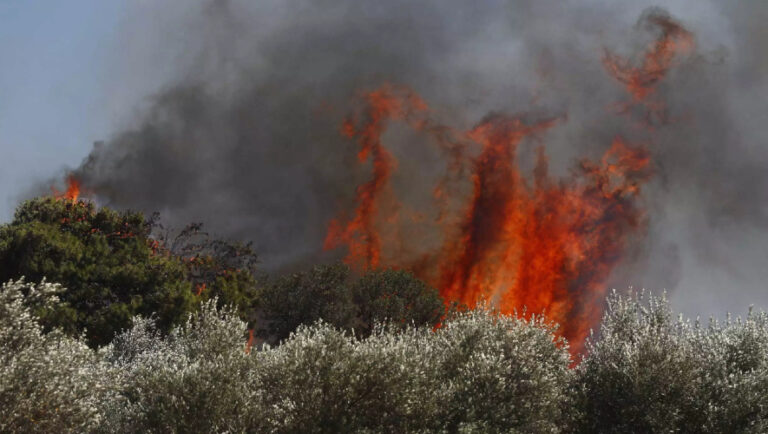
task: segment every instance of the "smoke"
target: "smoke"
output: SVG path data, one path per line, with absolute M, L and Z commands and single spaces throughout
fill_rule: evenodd
M 667 14 L 645 2 L 570 1 L 541 0 L 466 2 L 450 0 L 412 1 L 309 0 L 300 1 L 188 1 L 182 9 L 169 2 L 134 2 L 123 27 L 126 36 L 116 68 L 125 88 L 114 93 L 117 105 L 136 89 L 158 86 L 133 118 L 93 150 L 74 173 L 106 205 L 161 212 L 174 225 L 199 220 L 221 236 L 254 241 L 266 268 L 277 269 L 334 258 L 344 252 L 321 252 L 328 222 L 355 200 L 355 189 L 369 173 L 355 163 L 356 144 L 338 133 L 344 117 L 354 108 L 355 96 L 389 82 L 411 87 L 426 99 L 442 123 L 468 129 L 491 111 L 568 117 L 566 121 L 544 134 L 552 172 L 565 174 L 577 156 L 598 157 L 618 134 L 649 145 L 656 168 L 655 180 L 643 193 L 649 213 L 647 235 L 627 256 L 609 284 L 672 290 L 682 308 L 710 312 L 739 309 L 750 302 L 768 304 L 765 287 L 768 196 L 766 105 L 768 54 L 765 50 L 768 5 L 759 0 L 725 4 L 697 1 L 666 2 L 668 13 L 696 36 L 696 51 L 678 63 L 658 86 L 657 97 L 666 103 L 665 120 L 655 119 L 652 131 L 638 124 L 643 108 L 633 108 L 630 114 L 617 113 L 616 104 L 632 99 L 621 84 L 608 75 L 602 62 L 606 50 L 635 61 L 655 34 L 641 19 L 650 13 Z M 445 170 L 445 162 L 404 133 L 392 132 L 393 151 L 400 162 L 395 185 L 407 197 L 413 187 Z

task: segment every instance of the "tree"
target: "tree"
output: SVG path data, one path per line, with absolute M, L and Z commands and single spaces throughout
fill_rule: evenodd
M 425 354 L 423 358 L 431 378 L 428 386 L 423 392 L 422 401 L 433 400 L 431 406 L 418 413 L 433 413 L 426 432 L 508 432 L 531 433 L 560 432 L 568 423 L 570 402 L 568 387 L 572 378 L 567 342 L 555 334 L 557 326 L 540 316 L 532 315 L 528 319 L 498 314 L 481 306 L 475 309 L 454 314 L 421 345 Z
M 64 303 L 49 311 L 42 313 L 44 323 L 48 329 L 56 326 L 73 335 L 85 331 L 88 344 L 97 346 L 107 344 L 117 332 L 130 326 L 132 317 L 137 314 L 155 317 L 160 328 L 166 330 L 183 320 L 196 304 L 192 284 L 187 278 L 187 270 L 180 259 L 163 251 L 150 236 L 150 228 L 141 213 L 126 212 L 119 213 L 106 207 L 97 208 L 90 202 L 64 200 L 51 198 L 39 198 L 25 202 L 18 208 L 12 221 L 0 228 L 0 282 L 25 276 L 30 281 L 38 282 L 45 278 L 62 284 L 67 288 L 60 296 Z
M 283 276 L 265 284 L 260 295 L 259 304 L 263 325 L 259 331 L 260 336 L 271 341 L 280 341 L 286 338 L 302 324 L 311 324 L 320 319 L 342 329 L 353 328 L 356 312 L 348 283 L 350 272 L 349 268 L 342 264 L 314 266 L 308 271 Z
M 482 310 L 465 312 L 449 318 L 442 328 L 377 326 L 364 340 L 322 321 L 301 326 L 278 346 L 245 352 L 242 338 L 245 325 L 227 308 L 219 309 L 210 301 L 185 324 L 164 337 L 152 331 L 147 321 L 141 320 L 106 348 L 109 360 L 124 373 L 117 400 L 105 403 L 103 432 L 113 432 L 413 432 L 561 432 L 570 376 L 568 352 L 562 341 L 554 336 L 552 326 L 538 317 L 527 320 L 498 315 Z
M 401 327 L 410 326 L 434 326 L 438 324 L 445 312 L 444 303 L 437 290 L 430 287 L 407 271 L 399 270 L 377 270 L 366 274 L 352 284 L 353 299 L 357 307 L 357 315 L 360 321 L 358 329 L 362 334 L 368 334 L 376 323 L 386 321 Z
M 242 432 L 264 432 L 247 428 L 258 424 L 262 417 L 254 398 L 261 392 L 254 386 L 253 375 L 255 358 L 244 350 L 246 325 L 231 307 L 217 308 L 214 299 L 202 304 L 200 309 L 189 316 L 187 321 L 166 335 L 157 332 L 151 320 L 138 317 L 132 328 L 118 335 L 112 343 L 104 349 L 107 360 L 120 371 L 122 381 L 114 386 L 119 390 L 112 401 L 102 404 L 103 419 L 99 432 L 139 432 L 154 433 L 181 432 L 185 433 Z
M 270 340 L 279 341 L 287 337 L 302 324 L 311 324 L 320 319 L 333 326 L 345 330 L 354 330 L 358 337 L 368 336 L 377 322 L 388 322 L 401 328 L 413 325 L 423 325 L 434 326 L 439 322 L 445 312 L 444 304 L 437 291 L 416 278 L 409 272 L 398 270 L 378 270 L 369 272 L 357 278 L 353 276 L 349 267 L 343 264 L 315 266 L 308 271 L 281 277 L 265 284 L 259 297 L 261 317 L 267 325 L 260 330 L 261 336 Z
M 232 242 L 211 237 L 210 233 L 203 231 L 203 223 L 191 223 L 176 233 L 164 227 L 160 220 L 159 214 L 155 213 L 148 220 L 152 235 L 158 248 L 164 249 L 172 255 L 181 258 L 187 270 L 187 278 L 193 285 L 196 295 L 200 301 L 217 300 L 219 307 L 230 306 L 234 307 L 241 318 L 253 325 L 255 318 L 256 307 L 260 293 L 256 279 L 258 260 L 257 254 L 253 251 L 251 243 Z

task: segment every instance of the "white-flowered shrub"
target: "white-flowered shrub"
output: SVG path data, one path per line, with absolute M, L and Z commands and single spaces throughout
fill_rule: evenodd
M 665 298 L 611 295 L 600 331 L 586 344 L 588 353 L 573 370 L 566 343 L 556 336 L 556 328 L 539 317 L 526 319 L 495 314 L 483 308 L 453 315 L 437 328 L 377 325 L 363 340 L 323 322 L 302 326 L 279 346 L 246 349 L 247 328 L 231 308 L 217 308 L 215 299 L 206 303 L 181 326 L 164 336 L 150 319 L 134 318 L 132 327 L 97 352 L 55 330 L 45 333 L 35 315 L 55 303 L 59 286 L 50 283 L 32 284 L 21 281 L 5 283 L 0 291 L 0 432 L 276 432 L 508 432 L 531 433 L 574 432 L 694 432 L 699 433 L 768 432 L 768 314 L 752 312 L 744 319 L 702 325 L 674 317 Z
M 166 338 L 160 335 L 150 320 L 135 319 L 133 328 L 117 336 L 114 342 L 104 350 L 106 357 L 120 372 L 121 389 L 118 398 L 104 406 L 105 417 L 102 432 L 242 432 L 258 414 L 253 406 L 257 401 L 253 395 L 259 391 L 252 387 L 253 360 L 245 351 L 245 338 L 246 324 L 239 319 L 233 309 L 216 310 L 216 299 L 203 304 L 199 312 L 190 316 L 185 325 L 174 330 Z
M 212 303 L 163 340 L 146 320 L 139 320 L 107 349 L 108 357 L 120 371 L 123 388 L 120 399 L 107 406 L 104 431 L 181 432 L 340 432 L 487 431 L 556 432 L 560 426 L 569 373 L 567 348 L 553 336 L 551 327 L 539 319 L 524 321 L 479 310 L 459 315 L 435 331 L 428 328 L 377 327 L 369 338 L 360 340 L 323 322 L 301 328 L 278 347 L 244 352 L 244 325 L 229 310 L 218 311 Z
M 57 331 L 44 333 L 34 312 L 58 302 L 55 294 L 62 290 L 58 285 L 45 282 L 38 284 L 27 283 L 22 279 L 5 283 L 0 290 L 0 432 L 86 432 L 94 428 L 101 420 L 100 405 L 110 399 L 110 390 L 115 386 L 109 365 L 81 341 L 70 338 Z
M 587 343 L 588 354 L 577 369 L 578 378 L 574 386 L 578 401 L 577 430 L 581 432 L 765 432 L 768 428 L 768 315 L 751 313 L 746 319 L 719 324 L 713 321 L 705 326 L 673 316 L 665 299 L 651 296 L 624 297 L 614 293 L 609 299 L 608 309 L 603 320 L 598 338 Z
M 450 432 L 559 432 L 566 416 L 563 412 L 568 405 L 567 390 L 571 373 L 568 368 L 570 360 L 565 341 L 555 337 L 553 327 L 540 317 L 534 317 L 529 320 L 508 316 L 497 316 L 483 309 L 478 309 L 461 315 L 447 323 L 426 342 L 430 352 L 432 383 L 423 393 L 436 396 L 436 428 Z

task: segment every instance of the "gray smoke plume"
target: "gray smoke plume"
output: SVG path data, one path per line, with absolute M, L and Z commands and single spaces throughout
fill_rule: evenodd
M 741 311 L 750 302 L 767 305 L 768 218 L 768 128 L 768 60 L 767 3 L 760 0 L 726 2 L 687 0 L 665 2 L 663 12 L 649 2 L 525 0 L 464 1 L 452 0 L 393 0 L 201 1 L 135 3 L 128 14 L 118 70 L 126 89 L 115 94 L 118 101 L 145 81 L 164 81 L 131 122 L 92 151 L 75 173 L 100 201 L 113 206 L 160 212 L 174 225 L 200 220 L 221 236 L 254 241 L 266 267 L 276 269 L 334 257 L 321 249 L 328 221 L 354 201 L 355 188 L 368 174 L 355 163 L 356 145 L 338 132 L 358 93 L 388 83 L 407 85 L 423 96 L 443 124 L 468 129 L 490 111 L 568 116 L 565 122 L 543 135 L 554 171 L 565 174 L 577 156 L 598 157 L 616 134 L 651 145 L 657 177 L 644 193 L 650 221 L 647 235 L 631 252 L 610 283 L 615 285 L 674 290 L 675 301 L 687 312 Z M 630 98 L 620 83 L 608 76 L 601 62 L 606 49 L 635 61 L 655 34 L 643 26 L 642 16 L 668 13 L 696 36 L 696 51 L 682 59 L 659 86 L 657 95 L 666 102 L 671 121 L 646 131 L 610 107 Z M 417 185 L 427 174 L 444 170 L 444 160 L 407 142 L 394 148 L 400 163 L 398 185 Z

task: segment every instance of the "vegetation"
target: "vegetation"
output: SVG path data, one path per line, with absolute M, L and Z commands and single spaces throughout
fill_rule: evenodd
M 0 432 L 82 432 L 93 431 L 103 418 L 102 403 L 113 399 L 110 395 L 118 384 L 112 374 L 114 370 L 102 358 L 81 341 L 67 336 L 56 330 L 50 333 L 44 333 L 33 312 L 57 304 L 56 294 L 61 292 L 60 286 L 48 283 L 30 284 L 22 280 L 4 284 L 0 293 Z
M 768 314 L 750 312 L 746 319 L 720 323 L 713 321 L 707 326 L 673 317 L 666 300 L 649 296 L 647 304 L 641 298 L 627 298 L 614 295 L 608 299 L 608 309 L 602 324 L 599 340 L 588 343 L 586 357 L 577 369 L 576 389 L 581 411 L 576 419 L 579 432 L 744 432 L 763 433 L 768 431 Z
M 173 432 L 747 432 L 765 432 L 768 422 L 768 316 L 764 313 L 705 327 L 672 318 L 665 299 L 612 296 L 599 338 L 590 343 L 588 356 L 572 370 L 566 343 L 554 336 L 555 327 L 541 318 L 524 319 L 498 315 L 482 308 L 453 315 L 439 328 L 380 324 L 361 340 L 322 321 L 302 326 L 279 346 L 250 351 L 243 337 L 247 326 L 231 308 L 218 308 L 214 300 L 207 302 L 183 324 L 164 336 L 151 320 L 139 317 L 109 345 L 94 352 L 81 341 L 54 331 L 45 335 L 34 313 L 40 305 L 55 304 L 61 288 L 50 283 L 30 284 L 19 281 L 4 285 L 0 294 L 0 431 L 38 431 Z
M 255 308 L 259 294 L 258 285 L 256 281 L 258 258 L 250 243 L 244 244 L 214 238 L 204 231 L 202 223 L 191 223 L 176 233 L 164 227 L 157 213 L 151 216 L 147 221 L 152 238 L 150 242 L 155 250 L 161 250 L 169 256 L 178 257 L 186 267 L 186 279 L 192 283 L 198 302 L 217 299 L 220 306 L 228 305 L 235 306 L 240 317 L 251 323 L 255 320 Z
M 192 285 L 186 278 L 186 269 L 179 258 L 161 253 L 149 237 L 149 228 L 141 213 L 118 213 L 106 207 L 98 209 L 91 203 L 42 198 L 25 202 L 17 209 L 13 221 L 0 227 L 0 282 L 24 277 L 31 282 L 39 282 L 44 278 L 61 284 L 68 289 L 60 294 L 64 304 L 59 304 L 55 311 L 47 312 L 43 322 L 49 328 L 55 326 L 72 335 L 84 332 L 90 345 L 106 345 L 117 332 L 130 326 L 132 317 L 136 314 L 155 317 L 159 327 L 166 330 L 184 319 L 195 303 Z
M 197 222 L 175 233 L 166 229 L 155 215 L 148 219 L 136 212 L 119 213 L 106 207 L 97 208 L 90 202 L 40 198 L 22 203 L 10 224 L 0 226 L 0 282 L 23 277 L 32 282 L 39 282 L 44 278 L 61 284 L 67 289 L 61 294 L 62 302 L 54 309 L 39 313 L 47 330 L 56 327 L 72 336 L 85 332 L 90 346 L 106 346 L 118 332 L 129 327 L 134 316 L 153 317 L 160 331 L 167 332 L 180 323 L 203 302 L 216 299 L 220 307 L 232 305 L 239 315 L 267 341 L 280 342 L 299 326 L 321 319 L 339 328 L 369 333 L 375 321 L 391 318 L 403 324 L 436 324 L 445 310 L 436 291 L 406 272 L 389 270 L 371 273 L 355 281 L 346 265 L 319 266 L 307 272 L 257 281 L 257 257 L 249 245 L 228 242 L 210 237 Z
M 419 326 L 436 326 L 445 313 L 444 303 L 436 290 L 431 288 L 408 272 L 400 270 L 386 270 L 372 271 L 354 280 L 347 265 L 335 264 L 314 267 L 308 271 L 284 276 L 264 285 L 259 296 L 259 306 L 263 325 L 259 332 L 262 337 L 274 343 L 286 338 L 302 324 L 311 324 L 319 320 L 340 329 L 354 331 L 357 336 L 368 336 L 376 323 L 388 321 L 394 326 L 402 327 Z
M 158 226 L 135 213 L 120 214 L 88 204 L 41 199 L 22 204 L 13 222 L 0 228 L 0 273 L 10 280 L 0 288 L 0 432 L 439 432 L 600 433 L 633 432 L 760 433 L 768 431 L 768 314 L 750 312 L 746 318 L 701 324 L 674 317 L 664 297 L 612 294 L 599 331 L 586 343 L 586 351 L 575 364 L 555 325 L 540 317 L 522 318 L 497 314 L 485 307 L 447 312 L 437 293 L 405 271 L 383 270 L 356 276 L 344 265 L 317 266 L 308 271 L 270 279 L 254 277 L 256 259 L 249 247 L 214 241 L 193 224 L 172 239 L 157 233 Z M 278 345 L 257 345 L 247 338 L 255 326 L 263 338 Z M 73 286 L 47 283 L 54 278 Z
M 264 285 L 260 300 L 260 308 L 262 312 L 262 323 L 258 335 L 272 342 L 278 342 L 286 338 L 302 324 L 310 324 L 320 319 L 341 328 L 351 328 L 354 324 L 355 309 L 348 283 L 350 276 L 349 268 L 340 264 L 329 266 L 317 266 L 308 271 L 280 277 Z
M 17 366 L 16 359 L 31 358 L 30 368 L 24 365 L 2 376 L 0 411 L 12 412 L 21 423 L 3 426 L 2 430 L 17 428 L 32 431 L 58 425 L 63 430 L 93 430 L 111 432 L 325 432 L 353 431 L 394 432 L 425 431 L 496 431 L 514 428 L 522 432 L 557 431 L 569 377 L 567 349 L 552 336 L 552 327 L 539 318 L 528 320 L 499 316 L 482 309 L 457 315 L 435 331 L 427 327 L 376 327 L 367 339 L 358 339 L 323 322 L 301 327 L 279 346 L 247 352 L 243 335 L 247 326 L 231 308 L 218 309 L 213 301 L 206 303 L 182 325 L 164 337 L 149 319 L 137 318 L 132 328 L 118 335 L 112 343 L 95 353 L 77 340 L 54 334 L 43 335 L 28 303 L 52 285 L 32 286 L 14 281 L 3 288 L 4 320 L 1 333 L 3 353 L 15 359 L 7 366 Z M 41 384 L 72 384 L 77 387 L 61 388 L 67 394 L 44 408 L 20 397 L 42 395 Z M 69 362 L 80 357 L 77 375 L 55 369 L 55 362 Z M 12 344 L 30 333 L 37 344 Z M 50 359 L 53 351 L 66 354 L 67 359 Z M 40 380 L 29 381 L 30 373 Z

